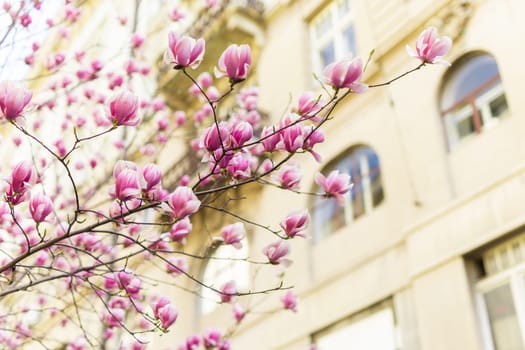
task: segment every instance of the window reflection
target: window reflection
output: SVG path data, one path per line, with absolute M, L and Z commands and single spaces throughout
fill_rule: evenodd
M 381 177 L 379 157 L 370 147 L 364 146 L 357 146 L 350 149 L 345 155 L 328 166 L 322 172 L 326 175 L 333 170 L 338 170 L 351 176 L 352 188 L 345 197 L 346 201 L 342 207 L 332 198 L 316 197 L 313 210 L 313 223 L 314 231 L 313 236 L 317 241 L 331 234 L 340 228 L 369 212 L 383 201 L 384 195 Z

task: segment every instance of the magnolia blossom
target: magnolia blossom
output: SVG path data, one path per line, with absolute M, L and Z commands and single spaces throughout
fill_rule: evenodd
M 140 190 L 139 179 L 137 171 L 129 168 L 125 168 L 119 171 L 118 171 L 115 177 L 115 185 L 114 189 L 111 193 L 114 197 L 122 201 L 126 201 L 132 199 L 136 197 L 140 194 Z
M 205 130 L 202 138 L 202 142 L 205 149 L 209 151 L 214 151 L 220 148 L 229 146 L 230 142 L 230 132 L 226 122 L 222 122 L 217 125 L 213 124 Z
M 232 44 L 223 52 L 219 59 L 218 67 L 215 67 L 215 73 L 216 77 L 228 77 L 232 83 L 236 83 L 246 79 L 250 69 L 251 61 L 251 51 L 249 45 L 240 45 Z
M 205 41 L 201 38 L 197 40 L 188 36 L 181 36 L 171 31 L 168 36 L 168 49 L 165 53 L 164 58 L 165 62 L 169 64 L 173 64 L 175 69 L 180 69 L 188 67 L 195 69 L 199 65 L 203 58 L 205 50 Z
M 233 315 L 236 321 L 236 322 L 240 322 L 245 316 L 246 315 L 246 311 L 242 304 L 237 303 L 233 305 Z
M 279 133 L 275 130 L 279 130 L 275 127 L 269 126 L 263 128 L 260 138 L 264 151 L 268 152 L 272 152 L 276 149 L 278 144 L 279 144 L 281 137 Z
M 185 258 L 183 257 L 171 257 L 167 259 L 166 269 L 168 273 L 172 273 L 173 275 L 178 276 L 182 274 L 187 272 L 189 268 L 189 266 Z
M 218 346 L 222 337 L 220 330 L 216 329 L 207 329 L 203 335 L 203 342 L 206 349 L 210 348 L 214 348 Z
M 253 134 L 253 128 L 251 124 L 245 121 L 241 121 L 236 123 L 232 125 L 231 132 L 232 146 L 237 147 L 241 146 L 252 138 Z
M 284 231 L 287 236 L 291 238 L 298 236 L 304 237 L 304 234 L 302 233 L 308 226 L 310 218 L 308 212 L 305 210 L 301 212 L 293 212 L 288 215 L 280 224 Z
M 287 241 L 280 240 L 270 244 L 263 248 L 263 253 L 268 259 L 270 263 L 276 265 L 280 264 L 289 265 L 291 261 L 283 258 L 290 253 L 290 247 Z
M 227 303 L 231 301 L 236 294 L 238 293 L 235 282 L 233 281 L 229 281 L 222 286 L 221 291 L 221 295 L 220 295 L 222 303 Z
M 298 190 L 300 186 L 300 182 L 303 176 L 298 162 L 290 162 L 283 165 L 278 172 L 272 175 L 272 179 L 278 183 L 281 187 L 287 189 Z
M 242 244 L 241 242 L 244 238 L 246 234 L 246 231 L 243 223 L 239 222 L 223 227 L 221 231 L 222 235 L 222 239 L 225 244 L 231 245 L 238 249 L 242 248 Z
M 297 111 L 300 115 L 308 116 L 309 118 L 313 116 L 319 112 L 325 101 L 318 95 L 311 91 L 307 91 L 302 94 L 299 98 L 298 104 Z
M 169 232 L 169 234 L 172 240 L 176 242 L 180 242 L 183 243 L 185 238 L 186 238 L 191 231 L 192 229 L 192 225 L 189 218 L 188 217 L 184 217 L 184 218 L 176 222 L 171 228 Z
M 144 191 L 148 192 L 160 186 L 160 183 L 162 175 L 160 168 L 154 164 L 147 164 L 142 170 L 141 176 L 140 181 L 141 179 L 141 187 Z
M 250 178 L 251 174 L 251 155 L 243 152 L 239 152 L 234 155 L 229 161 L 226 167 L 228 172 L 233 178 L 238 180 Z
M 0 82 L 0 115 L 7 119 L 12 120 L 20 116 L 23 110 L 27 105 L 30 101 L 32 97 L 32 92 L 26 89 L 23 85 L 11 82 Z
M 315 177 L 315 181 L 324 191 L 326 196 L 335 197 L 337 201 L 340 205 L 344 204 L 344 195 L 351 189 L 350 176 L 344 173 L 340 174 L 338 170 L 334 170 L 326 177 L 319 172 Z
M 281 300 L 285 309 L 290 310 L 294 312 L 297 312 L 297 297 L 290 291 L 288 291 L 285 295 L 285 296 L 281 298 Z
M 35 222 L 38 223 L 45 221 L 46 217 L 51 213 L 53 209 L 51 199 L 47 196 L 41 193 L 37 193 L 32 195 L 29 204 L 29 210 L 32 217 Z
M 32 168 L 31 164 L 26 161 L 22 161 L 13 167 L 10 178 L 8 180 L 8 187 L 6 191 L 6 197 L 7 201 L 13 205 L 16 205 L 26 200 L 29 194 L 27 186 L 31 181 L 33 175 Z
M 349 58 L 328 65 L 323 72 L 324 81 L 337 89 L 346 88 L 350 89 L 354 92 L 359 93 L 363 93 L 368 89 L 367 85 L 359 81 L 362 76 L 363 65 L 361 58 L 355 58 L 353 59 Z
M 185 217 L 195 213 L 199 208 L 201 203 L 190 188 L 185 186 L 178 186 L 174 192 L 170 194 L 167 201 L 168 209 L 171 213 L 173 217 L 181 219 Z
M 158 318 L 159 316 L 159 312 L 161 308 L 169 304 L 170 304 L 170 302 L 168 298 L 164 296 L 161 296 L 156 302 L 153 308 L 153 312 L 155 317 Z
M 178 316 L 178 312 L 176 308 L 170 303 L 159 308 L 158 311 L 158 319 L 160 320 L 162 328 L 164 329 L 168 329 L 176 320 Z
M 410 56 L 420 59 L 422 62 L 431 64 L 438 63 L 443 63 L 449 66 L 449 63 L 441 58 L 446 55 L 452 46 L 452 40 L 446 36 L 439 38 L 437 37 L 438 33 L 436 27 L 429 27 L 421 33 L 416 42 L 416 48 L 415 50 L 411 47 L 407 45 L 406 49 Z
M 110 119 L 114 126 L 135 126 L 139 124 L 140 118 L 137 112 L 138 110 L 138 97 L 131 92 L 126 90 L 124 90 L 119 93 L 113 96 L 109 102 L 110 114 Z

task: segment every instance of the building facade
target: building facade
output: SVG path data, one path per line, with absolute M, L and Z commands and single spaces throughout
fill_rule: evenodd
M 310 240 L 292 241 L 293 263 L 284 279 L 294 286 L 299 298 L 299 313 L 251 314 L 234 333 L 232 343 L 236 349 L 304 350 L 314 342 L 318 349 L 416 350 L 453 349 L 525 350 L 525 233 L 525 118 L 525 104 L 521 97 L 525 71 L 521 60 L 525 51 L 521 43 L 525 28 L 521 18 L 525 8 L 523 0 L 434 1 L 428 0 L 289 0 L 272 2 L 264 12 L 262 24 L 239 22 L 239 28 L 258 28 L 265 34 L 257 38 L 260 49 L 253 78 L 260 87 L 260 107 L 274 122 L 280 118 L 283 108 L 306 90 L 321 91 L 311 72 L 320 76 L 322 66 L 351 52 L 365 58 L 376 49 L 365 75 L 366 83 L 381 83 L 419 64 L 405 53 L 405 45 L 413 45 L 419 33 L 427 26 L 436 26 L 441 34 L 451 36 L 455 45 L 447 58 L 451 67 L 439 65 L 427 67 L 384 88 L 370 89 L 366 94 L 349 98 L 339 106 L 325 130 L 326 142 L 319 147 L 324 161 L 319 165 L 308 155 L 299 159 L 304 172 L 301 190 L 315 192 L 314 173 L 337 169 L 350 173 L 354 185 L 342 208 L 332 202 L 266 188 L 259 194 L 258 207 L 249 209 L 258 222 L 272 222 L 277 214 L 294 209 L 311 208 Z M 194 326 L 202 330 L 231 316 L 228 310 L 215 309 L 204 313 L 197 308 Z M 250 253 L 258 254 L 263 242 L 256 229 L 249 237 Z

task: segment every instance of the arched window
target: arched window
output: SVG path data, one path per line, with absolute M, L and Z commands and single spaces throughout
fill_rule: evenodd
M 450 148 L 452 148 L 462 140 L 472 135 L 478 134 L 483 130 L 495 124 L 504 115 L 508 108 L 502 83 L 496 61 L 491 55 L 484 53 L 477 53 L 463 56 L 450 67 L 445 76 L 441 92 L 440 107 L 444 122 Z
M 240 261 L 237 259 L 246 259 L 249 252 L 248 240 L 246 238 L 242 240 L 242 247 L 238 249 L 230 245 L 221 245 L 217 247 L 206 264 L 202 276 L 202 281 L 205 285 L 210 286 L 218 290 L 227 282 L 234 281 L 238 290 L 243 290 L 249 288 L 249 264 L 244 261 Z M 201 314 L 208 314 L 214 311 L 217 307 L 220 300 L 220 295 L 205 287 L 201 287 L 201 297 L 199 300 L 199 310 Z
M 340 228 L 369 212 L 383 201 L 384 195 L 381 177 L 379 157 L 369 146 L 360 145 L 351 148 L 341 156 L 327 166 L 322 172 L 326 175 L 333 170 L 337 170 L 350 175 L 353 186 L 345 197 L 345 202 L 343 206 L 339 205 L 334 198 L 315 197 L 313 212 L 313 237 L 317 241 L 331 234 Z

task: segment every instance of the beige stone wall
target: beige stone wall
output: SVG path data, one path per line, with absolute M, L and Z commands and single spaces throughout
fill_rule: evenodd
M 525 12 L 525 3 L 519 0 L 482 0 L 473 2 L 471 17 L 457 39 L 449 57 L 451 61 L 470 51 L 481 50 L 491 53 L 497 59 L 509 107 L 509 114 L 496 126 L 460 144 L 452 151 L 448 150 L 438 106 L 439 89 L 446 67 L 431 66 L 386 88 L 352 98 L 337 109 L 335 118 L 326 128 L 326 142 L 318 149 L 327 162 L 352 145 L 362 143 L 371 146 L 380 157 L 385 199 L 378 208 L 320 242 L 305 241 L 293 242 L 294 263 L 287 276 L 300 296 L 300 312 L 296 314 L 279 314 L 252 319 L 233 339 L 237 349 L 306 349 L 312 334 L 379 301 L 393 297 L 404 349 L 482 349 L 481 331 L 473 300 L 472 285 L 465 269 L 465 255 L 525 224 L 525 128 L 523 92 L 525 47 L 519 44 L 525 33 L 525 26 L 520 16 Z M 265 43 L 258 63 L 257 76 L 261 89 L 261 106 L 277 121 L 292 94 L 294 103 L 302 91 L 316 88 L 310 73 L 312 66 L 309 42 L 308 21 L 326 1 L 283 1 L 269 16 Z M 412 44 L 424 25 L 436 22 L 438 14 L 451 5 L 449 1 L 356 1 L 358 42 L 360 54 L 366 57 L 369 48 L 378 47 L 377 59 L 367 76 L 368 81 L 381 82 L 418 64 L 404 52 L 404 44 Z M 309 206 L 308 197 L 278 193 L 274 188 L 262 193 L 259 220 L 274 224 L 275 214 Z M 323 167 L 305 155 L 300 162 L 306 174 L 302 189 L 309 190 L 313 183 L 313 174 Z M 255 255 L 264 243 L 263 238 L 255 237 L 253 243 Z

